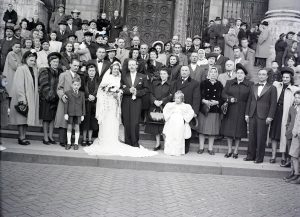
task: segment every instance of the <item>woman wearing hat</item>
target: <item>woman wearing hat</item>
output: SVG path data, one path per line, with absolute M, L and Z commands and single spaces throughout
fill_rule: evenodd
M 23 65 L 17 68 L 14 78 L 13 83 L 14 88 L 13 89 L 11 95 L 12 98 L 10 108 L 10 124 L 18 126 L 19 133 L 18 144 L 23 145 L 28 145 L 31 143 L 26 140 L 26 132 L 27 126 L 35 126 L 39 125 L 39 105 L 38 82 L 38 72 L 35 66 L 36 64 L 37 54 L 31 51 L 27 51 L 23 56 L 22 61 Z M 21 105 L 26 105 L 28 109 L 20 110 Z
M 291 46 L 287 46 L 282 57 L 282 67 L 287 66 L 287 62 L 292 56 L 295 60 L 295 64 L 296 63 L 298 58 L 299 58 L 297 52 L 297 50 L 298 42 L 295 40 L 294 39 Z
M 276 42 L 275 45 L 275 49 L 276 55 L 275 60 L 278 64 L 280 69 L 282 67 L 283 63 L 282 61 L 285 50 L 287 46 L 287 42 L 285 40 L 285 35 L 283 32 L 282 34 L 280 34 L 279 38 Z
M 210 155 L 214 155 L 213 145 L 214 145 L 215 136 L 219 135 L 220 126 L 221 122 L 221 115 L 220 117 L 221 110 L 221 106 L 223 102 L 222 94 L 223 86 L 221 82 L 217 80 L 218 76 L 218 69 L 213 66 L 208 72 L 207 79 L 201 82 L 200 87 L 202 101 L 201 99 L 201 103 L 200 112 L 198 117 L 199 121 L 199 126 L 198 130 L 199 134 L 199 141 L 200 147 L 197 153 L 201 155 L 204 151 L 204 145 L 205 137 L 208 136 L 209 143 L 208 152 Z
M 167 56 L 164 52 L 164 43 L 161 41 L 157 41 L 153 43 L 152 46 L 152 47 L 156 49 L 158 53 L 158 56 L 157 61 L 161 63 L 165 66 L 167 61 Z
M 293 85 L 294 70 L 288 67 L 283 67 L 281 71 L 282 77 L 282 82 L 274 81 L 273 85 L 277 88 L 277 105 L 275 115 L 271 125 L 270 132 L 269 136 L 272 141 L 272 158 L 270 159 L 270 163 L 275 163 L 276 153 L 278 143 L 280 143 L 280 152 L 282 153 L 282 157 L 281 164 L 283 166 L 290 162 L 286 159 L 286 154 L 289 148 L 286 142 L 286 137 L 285 137 L 288 114 L 290 106 L 293 104 L 294 96 L 295 91 L 299 89 L 299 88 Z
M 65 20 L 66 15 L 65 14 L 65 6 L 63 4 L 59 4 L 58 7 L 57 11 L 52 13 L 49 23 L 51 31 L 52 30 L 57 30 L 58 32 L 59 28 L 59 23 L 64 20 Z
M 221 124 L 221 130 L 220 134 L 227 137 L 228 150 L 224 157 L 228 158 L 232 156 L 236 159 L 238 158 L 238 150 L 241 138 L 247 138 L 247 124 L 245 120 L 245 114 L 248 97 L 250 93 L 252 82 L 246 79 L 248 72 L 244 66 L 240 63 L 236 63 L 236 78 L 232 80 L 227 81 L 224 90 L 223 88 L 222 96 L 225 101 L 225 103 L 222 107 L 225 114 Z M 235 145 L 234 152 L 232 150 L 233 141 Z M 227 107 L 227 112 L 225 111 Z
M 156 81 L 153 82 L 150 87 L 150 104 L 149 113 L 145 129 L 145 133 L 148 133 L 156 136 L 156 145 L 154 149 L 155 152 L 161 148 L 160 142 L 160 138 L 163 130 L 164 123 L 163 119 L 157 120 L 159 119 L 155 119 L 154 113 L 159 114 L 159 112 L 162 116 L 162 112 L 164 107 L 172 98 L 172 84 L 170 80 L 169 79 L 169 74 L 167 68 L 162 68 L 160 71 L 160 79 Z
M 106 60 L 110 61 L 110 63 L 118 62 L 121 63 L 119 59 L 116 57 L 116 53 L 117 49 L 113 47 L 108 47 L 110 48 L 106 49 L 107 56 L 105 57 L 105 61 Z
M 73 19 L 73 25 L 77 27 L 77 29 L 80 29 L 81 27 L 82 19 L 79 17 L 81 13 L 79 10 L 75 9 L 71 11 L 71 15 Z
M 56 52 L 51 52 L 47 58 L 49 66 L 41 69 L 38 79 L 39 85 L 39 100 L 40 98 L 39 105 L 39 117 L 43 122 L 43 129 L 44 135 L 43 144 L 47 145 L 52 144 L 56 144 L 53 138 L 54 122 L 55 117 L 58 103 L 59 99 L 57 93 L 57 87 L 59 75 L 63 71 L 59 68 L 59 64 L 61 57 L 60 53 Z

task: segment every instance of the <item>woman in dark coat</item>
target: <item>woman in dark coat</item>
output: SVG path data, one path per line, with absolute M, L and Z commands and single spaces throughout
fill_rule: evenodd
M 123 23 L 123 18 L 119 16 L 119 11 L 115 10 L 117 11 L 114 11 L 114 15 L 112 19 L 111 20 L 111 30 L 109 36 L 110 34 L 109 38 L 109 42 L 114 42 L 116 38 L 118 38 L 121 31 L 122 31 Z
M 167 61 L 167 69 L 169 70 L 170 78 L 171 81 L 176 81 L 180 75 L 181 65 L 179 65 L 179 60 L 178 56 L 174 55 L 170 55 Z
M 43 127 L 44 135 L 43 144 L 47 145 L 52 144 L 56 144 L 53 138 L 54 121 L 55 119 L 57 107 L 59 99 L 57 93 L 57 87 L 59 75 L 62 71 L 58 67 L 61 56 L 58 52 L 53 52 L 48 55 L 48 62 L 50 67 L 45 68 L 41 68 L 38 80 L 39 86 L 39 100 L 40 98 L 39 107 L 39 117 L 43 122 Z
M 160 70 L 160 80 L 153 81 L 153 82 L 150 87 L 150 107 L 149 111 L 152 112 L 156 111 L 157 112 L 161 112 L 162 114 L 163 108 L 172 98 L 172 84 L 170 80 L 168 79 L 169 75 L 168 76 L 168 71 L 165 67 Z M 156 151 L 160 149 L 161 148 L 160 141 L 160 137 L 162 133 L 164 125 L 164 121 L 156 121 L 152 119 L 150 113 L 146 124 L 145 133 L 148 133 L 156 136 L 156 145 L 154 149 L 152 150 Z
M 74 50 L 73 43 L 71 42 L 67 42 L 64 47 L 64 50 L 66 51 L 61 52 L 61 66 L 63 70 L 64 71 L 65 71 L 69 69 L 70 69 L 70 64 L 73 58 L 74 59 L 78 59 L 79 61 L 79 56 L 72 51 Z
M 210 155 L 214 155 L 213 147 L 215 136 L 219 135 L 220 126 L 221 122 L 221 106 L 223 102 L 222 94 L 223 86 L 221 82 L 217 80 L 218 76 L 218 70 L 216 67 L 212 67 L 208 73 L 208 78 L 201 82 L 200 86 L 201 98 L 202 98 L 201 103 L 201 107 L 200 112 L 198 117 L 199 123 L 198 129 L 199 135 L 199 139 L 200 147 L 197 153 L 201 155 L 204 151 L 204 146 L 205 136 L 208 136 L 209 143 L 208 152 Z
M 284 53 L 287 46 L 287 44 L 285 40 L 285 35 L 283 32 L 279 37 L 279 38 L 275 44 L 275 50 L 276 54 L 275 61 L 278 63 L 279 67 L 280 68 L 281 68 L 283 64 L 282 59 Z
M 298 42 L 295 40 L 293 40 L 292 45 L 291 47 L 287 46 L 282 57 L 282 67 L 287 66 L 288 66 L 287 62 L 291 57 L 295 59 L 295 61 L 296 63 L 298 59 L 297 48 Z
M 227 101 L 224 106 L 228 106 L 227 108 L 227 112 L 222 121 L 221 128 L 221 135 L 227 137 L 228 148 L 228 152 L 224 155 L 227 159 L 233 155 L 233 158 L 238 159 L 238 149 L 241 138 L 247 138 L 247 124 L 245 120 L 245 115 L 247 100 L 251 90 L 252 82 L 245 78 L 248 73 L 244 66 L 239 63 L 236 66 L 236 78 L 232 80 L 227 81 L 222 93 L 222 98 Z M 235 149 L 233 154 L 232 149 L 233 140 L 235 143 Z
M 98 88 L 100 83 L 99 78 L 100 77 L 95 76 L 97 72 L 97 68 L 95 64 L 91 63 L 88 63 L 86 67 L 88 75 L 86 79 L 85 78 L 85 83 L 84 88 L 85 86 L 86 111 L 86 115 L 82 124 L 83 133 L 83 137 L 82 146 L 91 145 L 92 143 L 92 137 L 93 131 L 99 130 L 98 129 L 98 123 L 95 116 L 96 114 L 96 100 Z M 86 139 L 87 135 L 88 133 L 88 139 L 87 137 Z

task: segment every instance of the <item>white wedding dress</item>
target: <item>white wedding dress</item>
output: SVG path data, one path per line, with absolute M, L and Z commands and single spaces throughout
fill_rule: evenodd
M 107 93 L 109 92 L 103 90 L 103 87 L 113 87 L 114 90 L 119 90 L 120 86 L 120 77 L 111 75 L 109 69 L 103 78 L 98 90 L 97 96 L 96 113 L 96 117 L 98 121 L 99 127 L 99 131 L 98 138 L 94 141 L 92 145 L 83 149 L 86 153 L 93 156 L 106 155 L 126 156 L 133 157 L 147 157 L 156 155 L 157 153 L 149 150 L 141 146 L 140 147 L 133 147 L 120 142 L 119 139 L 119 133 L 121 106 L 121 94 L 118 94 L 118 97 L 113 96 L 112 93 Z

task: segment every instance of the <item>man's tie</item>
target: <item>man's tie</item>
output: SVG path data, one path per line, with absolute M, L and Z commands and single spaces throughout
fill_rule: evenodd
M 122 54 L 123 49 L 120 49 L 120 54 Z

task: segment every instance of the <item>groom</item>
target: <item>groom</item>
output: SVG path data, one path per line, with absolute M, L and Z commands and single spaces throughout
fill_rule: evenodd
M 138 65 L 136 61 L 131 58 L 128 62 L 129 73 L 122 75 L 121 82 L 121 87 L 123 91 L 122 108 L 121 106 L 122 112 L 122 119 L 125 130 L 125 143 L 135 147 L 139 147 L 139 122 L 141 113 L 142 105 L 142 98 L 148 91 L 148 86 L 146 76 L 137 72 Z

